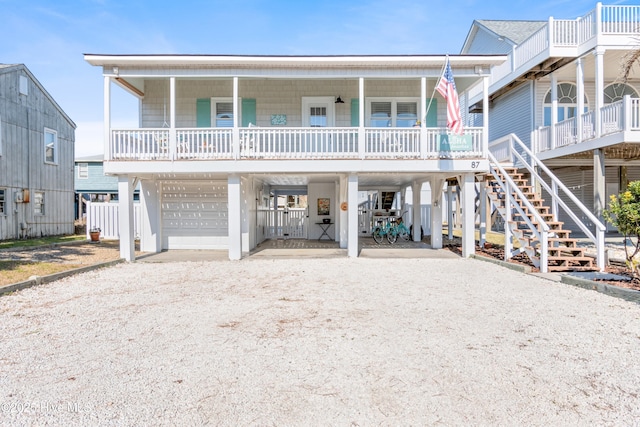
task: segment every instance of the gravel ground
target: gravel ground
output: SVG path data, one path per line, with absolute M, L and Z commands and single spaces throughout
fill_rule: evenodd
M 119 241 L 111 240 L 98 243 L 92 243 L 85 241 L 69 244 L 61 244 L 55 245 L 13 249 L 9 250 L 0 250 L 0 260 L 29 261 L 50 262 L 79 265 L 89 265 L 114 260 L 120 258 L 119 247 Z
M 637 425 L 640 418 L 640 306 L 594 292 L 526 275 L 474 259 L 246 259 L 237 262 L 129 263 L 87 273 L 0 297 L 0 425 L 406 425 Z

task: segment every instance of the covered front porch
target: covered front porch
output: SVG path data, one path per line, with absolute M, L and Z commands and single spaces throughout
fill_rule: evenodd
M 460 211 L 473 213 L 461 217 L 463 256 L 468 256 L 475 251 L 475 202 L 476 198 L 475 171 L 469 170 L 453 175 L 446 173 L 406 172 L 401 173 L 271 174 L 187 175 L 180 176 L 160 174 L 134 177 L 120 175 L 120 227 L 121 257 L 133 261 L 133 205 L 130 191 L 140 182 L 142 218 L 140 229 L 140 249 L 144 252 L 157 252 L 174 249 L 219 249 L 228 251 L 229 260 L 239 260 L 270 240 L 279 241 L 298 239 L 319 244 L 332 244 L 345 251 L 345 256 L 358 257 L 363 247 L 374 246 L 371 229 L 383 215 L 402 217 L 413 225 L 409 241 L 412 249 L 442 249 L 444 190 L 447 179 L 454 175 L 461 188 Z M 270 206 L 270 195 L 287 188 L 304 188 L 308 199 L 308 207 L 304 210 L 280 211 Z M 380 197 L 363 201 L 363 194 L 395 195 L 394 205 L 384 205 Z M 283 213 L 298 213 L 297 221 L 285 220 Z M 307 232 L 296 234 L 301 228 L 291 228 L 294 223 L 307 226 Z M 385 243 L 377 246 L 404 248 L 404 243 L 393 245 Z M 423 242 L 423 230 L 430 243 L 426 247 Z M 426 201 L 423 185 L 429 190 Z

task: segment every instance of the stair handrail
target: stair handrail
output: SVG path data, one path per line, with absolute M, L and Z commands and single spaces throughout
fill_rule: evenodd
M 519 146 L 529 157 L 536 165 L 531 165 L 526 161 L 518 151 L 513 149 L 513 144 L 511 144 L 511 154 L 520 160 L 524 166 L 548 192 L 553 197 L 552 201 L 560 206 L 580 228 L 585 234 L 596 246 L 596 262 L 599 269 L 603 271 L 605 267 L 604 250 L 604 235 L 607 227 L 589 210 L 584 205 L 548 168 L 543 162 L 539 160 L 527 146 L 516 135 L 512 133 L 503 138 L 509 138 Z M 575 204 L 597 228 L 597 235 L 594 235 L 589 229 L 566 204 L 559 196 L 557 188 L 562 190 Z M 535 170 L 534 166 L 538 167 L 545 172 L 554 184 L 557 190 L 552 189 Z
M 548 270 L 548 236 L 550 228 L 540 215 L 538 211 L 515 183 L 511 177 L 504 169 L 494 156 L 489 151 L 488 156 L 490 163 L 490 170 L 497 182 L 512 205 L 518 212 L 540 243 L 540 263 L 539 267 L 541 272 L 546 273 Z M 541 230 L 535 225 L 524 211 L 513 195 L 514 191 L 518 197 L 532 214 L 536 221 L 540 226 Z M 496 171 L 496 167 L 502 176 L 502 180 Z M 504 179 L 507 183 L 509 188 L 505 187 Z

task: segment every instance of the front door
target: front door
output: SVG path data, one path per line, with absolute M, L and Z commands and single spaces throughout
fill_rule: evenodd
M 302 144 L 302 150 L 308 153 L 325 153 L 333 151 L 330 134 L 323 130 L 315 128 L 335 127 L 335 102 L 333 97 L 303 97 L 302 102 L 302 127 L 312 128 L 306 135 Z
M 333 97 L 302 97 L 302 127 L 331 127 L 335 126 L 335 102 Z

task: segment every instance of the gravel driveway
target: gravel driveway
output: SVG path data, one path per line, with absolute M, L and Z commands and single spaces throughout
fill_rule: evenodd
M 524 274 L 473 259 L 249 259 L 238 261 L 122 264 L 0 297 L 0 425 L 13 425 L 411 425 L 636 425 L 640 416 L 640 305 Z

